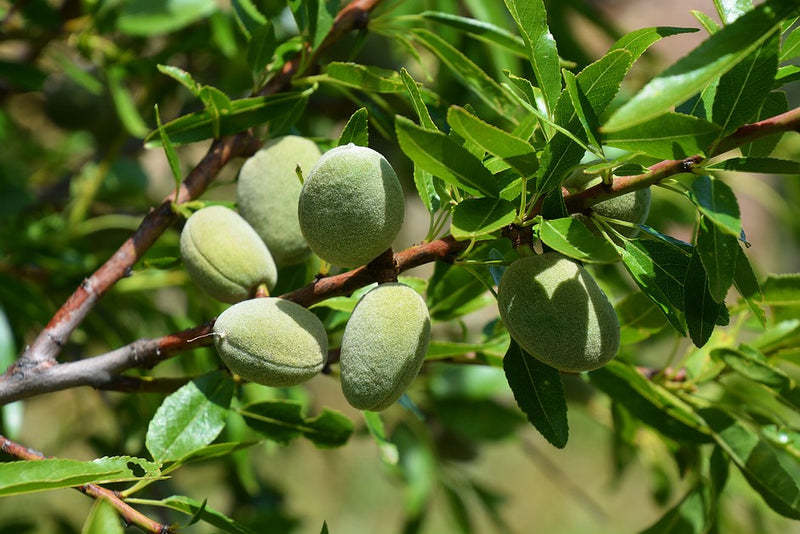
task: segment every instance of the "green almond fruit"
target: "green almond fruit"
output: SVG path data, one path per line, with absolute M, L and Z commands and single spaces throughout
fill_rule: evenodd
M 277 281 L 277 269 L 269 250 L 253 228 L 234 211 L 223 206 L 208 206 L 197 211 L 189 217 L 181 233 L 180 250 L 185 268 L 195 283 L 208 294 L 218 300 L 231 303 L 246 299 L 253 294 L 258 286 L 264 284 L 271 290 Z
M 306 177 L 321 155 L 321 151 L 313 141 L 299 136 L 290 135 L 272 139 L 244 163 L 240 171 L 237 183 L 237 206 L 242 217 L 252 226 L 265 242 L 278 266 L 298 264 L 307 259 L 311 252 L 300 229 L 297 210 L 302 184 L 296 172 L 298 166 Z
M 513 262 L 505 271 L 498 285 L 498 303 L 501 317 L 512 338 L 528 353 L 558 370 L 574 373 L 596 369 L 604 365 L 616 355 L 620 342 L 620 327 L 615 310 L 605 294 L 584 267 L 560 254 L 551 252 L 540 255 L 527 256 Z
M 351 144 L 331 149 L 321 157 L 304 182 L 300 195 L 298 209 L 300 228 L 310 248 L 322 259 L 332 264 L 344 267 L 353 267 L 366 264 L 390 247 L 403 223 L 405 211 L 403 190 L 392 167 L 382 155 L 371 149 Z
M 618 196 L 598 203 L 592 206 L 592 210 L 597 214 L 614 219 L 625 221 L 635 224 L 641 224 L 645 222 L 649 214 L 651 199 L 651 193 L 650 188 L 645 188 Z M 640 228 L 620 225 L 614 225 L 617 230 L 622 234 L 628 237 L 633 237 L 639 233 Z
M 399 399 L 418 374 L 424 360 L 430 338 L 430 319 L 428 310 L 422 297 L 409 286 L 399 283 L 386 283 L 371 289 L 360 299 L 347 323 L 342 339 L 340 357 L 341 385 L 346 399 L 354 407 L 361 410 L 379 411 L 388 407 Z
M 301 383 L 318 374 L 326 363 L 328 347 L 326 331 L 320 320 L 309 310 L 293 302 L 278 298 L 273 297 L 246 300 L 229 307 L 214 322 L 215 346 L 222 359 L 231 371 L 247 380 L 264 385 L 276 387 L 287 387 Z

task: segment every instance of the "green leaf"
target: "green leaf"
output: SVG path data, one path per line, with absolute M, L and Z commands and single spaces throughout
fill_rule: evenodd
M 593 263 L 613 263 L 620 260 L 620 256 L 615 246 L 607 241 L 601 236 L 589 230 L 583 222 L 573 217 L 566 217 L 552 220 L 544 220 L 540 226 L 539 235 L 543 242 L 558 252 L 581 261 Z
M 800 273 L 790 273 L 788 274 L 771 275 L 767 277 L 762 286 L 765 304 L 772 306 L 795 306 L 800 305 Z
M 711 356 L 722 361 L 730 368 L 739 374 L 751 380 L 764 385 L 780 393 L 793 387 L 792 379 L 782 370 L 770 364 L 764 355 L 754 348 L 743 346 L 744 350 L 727 347 L 716 348 L 711 351 Z
M 769 0 L 712 35 L 698 47 L 651 81 L 611 116 L 602 129 L 606 132 L 616 131 L 646 122 L 687 100 L 711 82 L 726 73 L 755 50 L 779 28 L 783 20 L 789 17 L 797 8 L 796 0 Z
M 418 126 L 405 117 L 397 116 L 395 122 L 398 141 L 402 150 L 416 165 L 447 182 L 472 194 L 493 197 L 498 196 L 499 188 L 495 178 L 476 157 L 445 134 Z
M 664 329 L 668 324 L 664 315 L 653 301 L 639 290 L 624 297 L 615 304 L 615 309 L 621 326 L 621 344 L 632 344 L 643 340 Z
M 595 132 L 599 124 L 596 116 L 581 91 L 577 84 L 576 77 L 571 71 L 564 70 L 563 75 L 566 88 L 571 100 L 574 111 L 583 129 L 584 136 L 589 146 L 601 150 L 601 146 L 597 139 Z
M 529 420 L 546 439 L 557 448 L 564 448 L 568 440 L 567 406 L 559 371 L 541 362 L 523 350 L 513 340 L 503 360 L 504 371 L 517 403 Z
M 777 72 L 778 62 L 779 32 L 775 31 L 772 36 L 721 77 L 715 91 L 712 113 L 712 121 L 722 127 L 719 136 L 720 140 L 750 120 L 760 108 L 771 89 Z
M 695 154 L 706 155 L 708 149 L 711 144 L 718 136 L 721 130 L 718 125 L 696 117 L 673 112 L 669 112 L 654 118 L 647 122 L 609 133 L 604 139 L 604 144 L 634 152 L 641 152 L 660 159 L 682 159 Z
M 593 124 L 619 91 L 620 83 L 632 65 L 632 56 L 627 50 L 615 50 L 582 70 L 575 78 L 580 91 L 585 99 L 585 111 L 591 110 Z M 584 148 L 559 130 L 548 143 L 540 160 L 540 169 L 537 175 L 536 190 L 537 195 L 546 193 L 557 188 L 570 170 L 579 163 L 585 152 Z M 564 92 L 558 101 L 555 111 L 556 123 L 570 132 L 582 135 L 582 128 L 569 94 Z
M 332 62 L 328 66 L 324 76 L 319 77 L 319 79 L 334 82 L 344 86 L 358 89 L 369 92 L 386 93 L 404 92 L 405 87 L 398 72 L 373 66 L 362 65 L 354 63 Z
M 531 65 L 546 106 L 545 112 L 549 116 L 553 116 L 557 101 L 561 92 L 561 71 L 556 43 L 547 25 L 547 14 L 543 0 L 504 0 L 506 5 L 514 20 L 525 44 Z
M 217 437 L 224 427 L 234 390 L 234 383 L 226 373 L 218 371 L 200 377 L 190 382 L 166 398 L 156 412 L 148 427 L 145 445 L 155 461 L 160 464 L 178 460 L 211 443 Z
M 644 423 L 672 439 L 683 442 L 696 443 L 707 443 L 711 440 L 708 429 L 703 420 L 692 408 L 661 385 L 647 379 L 631 365 L 617 360 L 612 360 L 605 366 L 589 373 L 590 381 L 614 401 L 619 403 Z
M 703 347 L 711 336 L 724 303 L 716 302 L 709 291 L 708 286 L 708 278 L 704 269 L 698 249 L 695 248 L 686 271 L 684 283 L 684 293 L 685 301 L 684 308 L 685 318 L 691 339 L 697 347 Z
M 708 165 L 705 168 L 709 170 L 718 170 L 742 172 L 795 175 L 800 173 L 800 162 L 791 160 L 763 157 L 741 157 L 739 158 L 732 158 L 719 162 Z
M 240 28 L 249 41 L 253 33 L 266 24 L 268 20 L 250 0 L 232 0 L 231 4 L 236 18 Z
M 106 76 L 108 83 L 108 87 L 118 115 L 127 132 L 134 137 L 139 138 L 143 138 L 148 132 L 148 128 L 141 116 L 134 101 L 133 97 L 128 89 L 124 84 L 127 73 L 124 68 L 116 66 L 106 69 Z
M 777 447 L 743 422 L 716 408 L 705 408 L 699 412 L 713 432 L 714 438 L 730 457 L 750 484 L 773 510 L 782 515 L 795 519 L 800 519 L 800 464 L 796 458 L 786 451 Z
M 100 498 L 95 501 L 90 511 L 86 521 L 81 531 L 81 534 L 124 534 L 124 530 L 122 525 L 122 521 L 111 503 L 106 498 Z
M 416 113 L 420 123 L 424 127 L 433 130 L 438 130 L 431 117 L 429 112 L 423 100 L 419 85 L 408 72 L 405 68 L 401 68 L 400 73 L 400 77 L 403 83 L 407 95 Z
M 192 75 L 186 71 L 177 67 L 168 65 L 158 64 L 157 67 L 160 72 L 172 78 L 180 83 L 190 91 L 195 96 L 199 97 L 201 85 L 193 79 Z
M 129 0 L 123 4 L 123 7 L 117 19 L 117 29 L 122 33 L 135 36 L 149 36 L 169 33 L 185 27 L 213 13 L 217 8 L 215 0 Z
M 288 120 L 294 121 L 298 117 L 305 105 L 309 96 L 309 92 L 296 92 L 268 96 L 247 98 L 231 101 L 230 113 L 216 117 L 208 110 L 187 114 L 164 125 L 165 131 L 174 144 L 185 144 L 215 138 L 215 124 L 218 124 L 220 136 L 231 135 L 262 124 L 269 123 L 286 125 Z M 145 142 L 148 147 L 159 146 L 159 133 L 157 129 L 145 138 Z
M 634 62 L 651 46 L 657 42 L 662 38 L 685 33 L 693 33 L 699 31 L 695 28 L 667 27 L 649 27 L 633 31 L 619 38 L 611 47 L 608 52 L 619 49 L 624 49 L 631 53 Z
M 333 25 L 336 16 L 340 10 L 341 4 L 341 0 L 306 0 L 304 2 L 308 24 L 309 41 L 313 50 L 321 44 Z
M 463 108 L 456 106 L 448 108 L 447 119 L 453 130 L 466 140 L 478 146 L 487 152 L 500 158 L 507 163 L 524 177 L 532 176 L 538 168 L 538 163 L 534 147 L 524 140 L 483 121 Z
M 725 233 L 739 238 L 741 234 L 741 223 L 738 202 L 734 193 L 729 186 L 720 180 L 706 175 L 700 175 L 695 178 L 688 196 L 699 208 L 702 214 L 707 217 Z
M 450 358 L 454 356 L 477 353 L 477 360 L 481 361 L 483 355 L 498 356 L 502 357 L 507 350 L 508 340 L 508 336 L 503 336 L 499 338 L 490 340 L 484 343 L 469 343 L 450 341 L 431 340 L 428 347 L 428 351 L 426 355 L 426 360 L 432 360 Z M 486 357 L 487 363 L 494 365 L 494 360 Z
M 708 278 L 708 288 L 713 299 L 717 302 L 723 302 L 734 280 L 736 269 L 736 262 L 740 255 L 740 246 L 736 237 L 721 231 L 719 227 L 711 222 L 704 215 L 700 222 L 696 249 Z
M 642 291 L 654 302 L 665 315 L 673 327 L 681 334 L 685 336 L 684 317 L 684 281 L 690 257 L 686 252 L 665 242 L 641 239 L 625 240 L 622 258 L 624 265 Z
M 743 14 L 753 9 L 753 4 L 752 0 L 714 0 L 714 4 L 717 10 L 717 12 L 723 24 L 727 25 L 733 22 Z
M 362 411 L 366 426 L 370 434 L 378 446 L 382 460 L 387 464 L 392 466 L 397 465 L 399 458 L 399 453 L 396 445 L 388 440 L 383 422 L 379 413 L 368 411 Z
M 800 29 L 796 28 L 787 35 L 782 43 L 779 61 L 782 62 L 788 61 L 800 56 Z
M 511 202 L 494 198 L 477 198 L 464 200 L 455 207 L 452 213 L 451 235 L 458 240 L 475 239 L 496 231 L 512 223 L 516 216 L 516 206 Z
M 786 94 L 783 92 L 772 92 L 767 97 L 760 109 L 754 118 L 755 121 L 760 121 L 780 114 L 789 110 L 789 106 Z M 768 136 L 745 145 L 741 147 L 742 155 L 746 157 L 765 157 L 770 155 L 782 137 L 783 133 Z
M 337 146 L 342 146 L 351 143 L 361 146 L 367 147 L 369 134 L 368 127 L 368 112 L 366 108 L 362 107 L 352 114 L 339 137 Z
M 180 161 L 177 152 L 161 122 L 158 105 L 155 105 L 155 112 L 157 127 L 161 145 L 164 149 L 164 151 L 171 169 L 177 190 L 182 180 L 182 173 L 180 167 Z
M 486 306 L 495 300 L 488 293 L 487 288 L 493 281 L 490 274 L 484 270 L 475 271 L 481 275 L 481 280 L 474 277 L 471 273 L 457 265 L 450 265 L 437 261 L 427 293 L 427 303 L 431 317 L 435 321 L 445 321 L 457 318 Z
M 696 10 L 691 10 L 692 14 L 709 34 L 713 34 L 717 32 L 721 27 L 716 21 L 706 14 L 700 11 Z
M 434 33 L 424 29 L 412 29 L 412 33 L 417 41 L 436 55 L 444 65 L 448 67 L 464 84 L 491 107 L 501 114 L 514 112 L 515 107 L 511 99 L 499 84 L 490 77 L 477 65 L 469 59 L 459 50 Z
M 271 22 L 267 21 L 251 32 L 251 37 L 247 51 L 247 63 L 253 76 L 257 77 L 263 72 L 274 56 L 277 45 L 277 41 L 274 28 Z
M 400 75 L 404 85 L 406 93 L 416 113 L 422 127 L 432 130 L 438 131 L 423 100 L 419 86 L 405 68 L 401 68 Z M 441 205 L 441 201 L 435 187 L 433 174 L 419 167 L 415 162 L 414 167 L 414 182 L 419 196 L 429 213 L 433 213 L 437 211 Z
M 178 496 L 174 495 L 159 501 L 143 501 L 143 504 L 163 507 L 175 510 L 191 516 L 198 516 L 201 520 L 222 531 L 233 534 L 256 534 L 256 531 L 228 517 L 224 514 L 207 506 L 205 502 L 201 502 L 185 496 Z
M 761 287 L 748 258 L 740 246 L 739 251 L 736 261 L 736 266 L 733 283 L 737 290 L 745 301 L 753 314 L 762 325 L 766 327 L 766 315 L 763 307 L 764 303 L 764 297 Z
M 90 483 L 104 483 L 122 481 L 134 481 L 159 477 L 157 465 L 144 459 L 127 456 L 105 457 L 90 461 L 84 461 L 56 458 L 31 461 L 16 461 L 0 463 L 0 496 L 5 496 L 77 486 Z
M 698 484 L 691 489 L 678 503 L 664 514 L 655 524 L 640 532 L 640 534 L 705 534 L 709 532 L 710 526 L 708 488 L 702 484 Z
M 252 429 L 279 443 L 287 444 L 296 437 L 302 436 L 312 441 L 317 447 L 324 448 L 340 447 L 346 443 L 353 431 L 353 423 L 341 413 L 324 408 L 316 418 L 304 418 L 302 405 L 298 402 L 287 400 L 277 400 L 256 403 L 245 406 L 237 410 Z
M 527 51 L 524 41 L 519 37 L 509 32 L 503 28 L 495 25 L 488 22 L 437 11 L 425 11 L 420 14 L 420 17 L 451 27 L 455 28 L 492 45 L 498 45 L 508 50 L 521 57 L 527 57 Z

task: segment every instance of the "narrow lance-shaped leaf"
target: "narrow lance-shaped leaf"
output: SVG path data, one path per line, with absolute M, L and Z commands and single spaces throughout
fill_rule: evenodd
M 252 75 L 256 78 L 261 74 L 272 59 L 278 44 L 277 41 L 274 28 L 271 22 L 267 21 L 252 32 L 247 52 L 247 62 Z
M 354 63 L 332 62 L 328 66 L 325 74 L 318 79 L 331 81 L 346 86 L 370 92 L 387 93 L 400 92 L 404 90 L 404 85 L 398 73 L 392 70 Z
M 255 534 L 255 531 L 220 512 L 206 505 L 206 502 L 201 502 L 186 496 L 174 495 L 159 501 L 146 501 L 142 504 L 167 508 L 181 512 L 185 514 L 199 519 L 221 531 L 233 534 Z
M 95 501 L 80 534 L 124 534 L 122 523 L 119 516 L 110 501 L 104 498 L 100 498 Z
M 159 137 L 173 175 L 176 187 L 176 194 L 180 183 L 182 180 L 182 173 L 180 167 L 180 161 L 176 151 L 161 121 L 157 103 L 154 108 Z
M 647 122 L 607 134 L 604 139 L 604 144 L 634 152 L 641 152 L 660 159 L 682 159 L 692 155 L 706 155 L 708 148 L 717 137 L 721 130 L 720 126 L 706 120 L 680 113 L 668 112 Z
M 743 14 L 753 9 L 753 4 L 752 0 L 714 0 L 715 7 L 720 18 L 725 25 L 732 23 Z
M 694 443 L 706 443 L 711 441 L 709 431 L 701 417 L 688 405 L 662 386 L 646 378 L 631 365 L 618 360 L 613 360 L 605 366 L 589 373 L 590 381 L 614 401 L 619 403 L 644 423 L 654 428 L 666 436 L 679 441 Z
M 518 36 L 513 34 L 501 27 L 482 20 L 478 20 L 443 12 L 433 11 L 425 11 L 420 14 L 420 17 L 458 29 L 476 38 L 491 44 L 500 46 L 512 52 L 518 56 L 527 58 L 527 50 L 524 41 Z
M 542 93 L 546 106 L 545 112 L 552 118 L 561 90 L 561 73 L 556 43 L 548 27 L 546 10 L 543 0 L 504 0 L 507 8 L 513 17 L 525 44 L 530 62 L 539 87 Z
M 800 174 L 800 162 L 792 160 L 762 157 L 743 157 L 739 158 L 732 158 L 706 166 L 705 168 L 709 170 L 720 170 L 738 172 L 759 173 L 780 174 L 793 175 Z
M 638 29 L 623 36 L 616 41 L 609 50 L 625 49 L 631 53 L 634 62 L 650 47 L 664 37 L 686 33 L 691 33 L 699 31 L 695 28 L 667 27 L 650 27 Z
M 424 29 L 413 29 L 412 33 L 417 41 L 432 52 L 469 88 L 480 98 L 499 113 L 504 114 L 513 112 L 516 106 L 500 85 L 489 76 L 477 65 L 469 59 L 459 50 L 434 33 Z
M 482 148 L 489 153 L 500 158 L 525 177 L 531 176 L 539 169 L 534 147 L 524 140 L 483 121 L 463 108 L 453 105 L 448 111 L 447 118 L 449 125 L 462 137 Z
M 593 117 L 598 117 L 617 94 L 622 80 L 630 69 L 632 62 L 632 55 L 627 50 L 615 50 L 582 70 L 575 78 L 586 103 L 585 109 L 591 109 Z M 567 135 L 559 131 L 555 134 L 546 147 L 540 161 L 540 167 L 536 181 L 536 194 L 540 195 L 556 189 L 569 171 L 579 163 L 584 153 L 584 148 Z M 555 112 L 556 123 L 582 138 L 582 129 L 569 94 L 565 91 L 559 98 Z
M 30 461 L 17 461 L 0 463 L 0 496 L 5 496 L 77 486 L 90 483 L 102 483 L 120 481 L 133 481 L 146 478 L 158 477 L 158 466 L 144 459 L 126 456 L 121 457 L 105 457 L 90 461 L 82 461 L 58 458 Z
M 209 444 L 216 438 L 224 427 L 233 394 L 234 384 L 231 378 L 225 373 L 217 371 L 193 380 L 165 399 L 149 423 L 145 443 L 149 452 L 159 464 L 180 459 Z
M 779 514 L 795 519 L 800 519 L 800 464 L 796 457 L 772 444 L 749 426 L 717 408 L 706 408 L 698 411 L 712 430 L 715 441 L 724 449 L 751 485 L 771 508 Z
M 721 77 L 716 87 L 711 119 L 722 127 L 718 137 L 718 141 L 722 139 L 750 120 L 757 112 L 771 90 L 778 66 L 779 31 L 776 29 L 769 38 L 728 72 Z
M 366 108 L 362 107 L 352 114 L 339 137 L 337 144 L 339 146 L 345 145 L 351 143 L 361 146 L 368 146 L 368 113 Z
M 585 138 L 590 146 L 599 149 L 601 148 L 594 133 L 598 125 L 596 117 L 588 102 L 585 102 L 585 97 L 581 92 L 576 80 L 576 76 L 570 71 L 564 70 L 563 75 L 566 89 L 570 97 L 575 114 L 584 130 Z
M 429 171 L 425 170 L 415 163 L 414 166 L 414 182 L 418 193 L 422 201 L 429 213 L 434 213 L 439 209 L 441 202 L 434 183 L 435 178 Z M 422 127 L 432 130 L 438 131 L 423 100 L 421 92 L 417 83 L 411 76 L 405 68 L 401 68 L 400 75 L 409 99 L 416 113 Z
M 716 302 L 712 297 L 708 287 L 708 279 L 699 255 L 699 251 L 695 248 L 686 270 L 684 284 L 684 295 L 685 299 L 684 308 L 685 317 L 689 333 L 692 340 L 697 347 L 704 346 L 712 334 L 724 303 Z
M 673 327 L 681 334 L 685 336 L 684 301 L 684 279 L 688 266 L 690 254 L 665 242 L 641 239 L 625 240 L 622 256 L 624 265 L 642 291 L 654 302 L 665 315 Z
M 710 499 L 708 487 L 702 484 L 696 484 L 675 506 L 670 509 L 654 524 L 638 534 L 705 534 L 709 532 L 711 519 L 709 515 Z
M 768 0 L 712 35 L 702 44 L 651 81 L 630 100 L 614 113 L 603 127 L 604 132 L 616 131 L 646 122 L 685 101 L 700 91 L 709 83 L 729 71 L 763 43 L 798 7 L 795 0 Z
M 250 40 L 252 33 L 269 21 L 266 18 L 257 8 L 252 2 L 252 0 L 233 0 L 231 2 L 237 22 L 245 37 Z
M 404 153 L 417 165 L 443 180 L 472 194 L 495 197 L 499 194 L 498 186 L 494 177 L 475 156 L 442 133 L 420 127 L 405 117 L 396 116 L 396 130 L 399 144 Z
M 516 205 L 511 202 L 495 198 L 478 198 L 464 200 L 455 207 L 452 214 L 451 233 L 453 237 L 460 240 L 465 239 L 475 239 L 499 230 L 513 222 L 516 216 Z
M 764 297 L 757 277 L 743 249 L 739 246 L 738 256 L 736 260 L 736 268 L 733 282 L 737 290 L 745 301 L 753 314 L 762 325 L 766 327 L 766 314 L 763 307 L 764 303 Z
M 187 114 L 164 125 L 166 133 L 174 144 L 185 144 L 214 138 L 216 134 L 223 136 L 235 134 L 251 127 L 267 123 L 278 124 L 284 127 L 297 118 L 305 105 L 310 92 L 287 93 L 262 97 L 254 97 L 231 101 L 230 112 L 219 117 L 207 110 Z M 160 136 L 157 129 L 144 139 L 147 147 L 160 146 Z
M 505 373 L 517 403 L 533 425 L 551 444 L 558 448 L 565 448 L 568 438 L 567 407 L 559 371 L 541 362 L 523 350 L 512 340 L 503 362 Z
M 741 223 L 738 202 L 734 193 L 729 186 L 720 180 L 706 175 L 701 175 L 695 179 L 688 194 L 689 198 L 696 204 L 704 215 L 724 232 L 738 238 L 741 234 Z
M 319 416 L 312 418 L 305 417 L 302 412 L 302 407 L 299 403 L 291 401 L 266 401 L 248 405 L 238 410 L 239 414 L 243 416 L 248 426 L 269 438 L 284 444 L 288 443 L 296 437 L 303 436 L 312 441 L 316 446 L 324 448 L 337 447 L 346 443 L 353 431 L 353 424 L 348 418 L 338 412 L 327 409 L 323 409 Z
M 596 234 L 590 231 L 582 221 L 572 217 L 566 217 L 542 221 L 539 232 L 539 236 L 546 245 L 563 254 L 581 261 L 595 263 L 612 263 L 620 260 L 620 256 L 615 246 Z
M 717 302 L 723 302 L 727 293 L 733 282 L 736 271 L 736 262 L 740 254 L 740 248 L 738 240 L 735 236 L 725 233 L 716 225 L 709 221 L 707 217 L 703 216 L 700 222 L 696 249 L 699 255 L 708 278 L 708 287 L 712 297 Z
M 118 115 L 123 125 L 129 134 L 138 138 L 142 138 L 148 133 L 148 128 L 141 116 L 132 95 L 125 84 L 126 72 L 124 68 L 117 66 L 106 69 L 106 76 L 108 83 L 108 87 Z

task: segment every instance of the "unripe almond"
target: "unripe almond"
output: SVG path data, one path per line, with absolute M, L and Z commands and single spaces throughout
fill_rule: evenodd
M 252 299 L 235 304 L 223 312 L 214 323 L 215 343 L 216 349 L 229 369 L 246 380 L 269 386 L 286 387 L 298 384 L 311 378 L 321 371 L 327 358 L 327 334 L 320 320 L 310 310 L 290 301 L 274 297 Z
M 270 290 L 277 282 L 277 269 L 267 247 L 252 227 L 234 211 L 223 206 L 209 206 L 199 210 L 190 216 L 182 231 L 180 239 L 180 248 L 184 266 L 195 283 L 211 296 L 221 301 L 232 303 L 248 298 L 260 284 L 265 284 Z
M 645 188 L 629 193 L 624 194 L 595 204 L 592 208 L 594 212 L 603 216 L 636 224 L 641 224 L 645 222 L 649 214 L 651 199 L 651 192 L 649 188 Z M 639 228 L 619 225 L 614 225 L 617 230 L 622 234 L 628 237 L 633 237 L 639 233 Z
M 306 179 L 301 191 L 298 208 L 300 227 L 311 249 L 322 259 L 332 264 L 347 267 L 353 267 L 366 264 L 390 247 L 402 225 L 404 217 L 404 197 L 402 188 L 392 167 L 384 157 L 374 150 L 352 144 L 339 146 L 323 154 Z
M 498 285 L 498 305 L 503 322 L 512 337 L 524 350 L 545 363 L 561 371 L 574 372 L 593 370 L 607 363 L 618 351 L 620 340 L 620 327 L 614 308 L 596 282 L 582 266 L 559 254 L 550 252 L 541 255 L 527 256 L 515 261 L 507 268 Z
M 425 358 L 430 337 L 430 317 L 425 303 L 421 296 L 409 286 L 399 283 L 386 283 L 371 289 L 360 299 L 347 323 L 342 340 L 340 358 L 341 384 L 346 399 L 354 407 L 362 410 L 381 411 L 399 399 L 417 375 Z
M 290 135 L 272 139 L 242 165 L 237 183 L 237 206 L 242 217 L 249 222 L 264 241 L 278 265 L 292 265 L 304 261 L 311 253 L 300 229 L 297 210 L 302 184 L 296 172 L 298 165 L 306 178 L 322 153 L 314 142 L 299 136 Z

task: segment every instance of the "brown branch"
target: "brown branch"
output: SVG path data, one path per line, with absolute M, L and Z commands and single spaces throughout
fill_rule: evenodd
M 153 534 L 169 534 L 175 531 L 172 527 L 154 521 L 129 505 L 116 492 L 95 484 L 85 484 L 73 488 L 95 499 L 105 499 L 114 507 L 126 523 L 136 526 L 145 532 Z M 36 450 L 29 448 L 0 435 L 0 450 L 18 459 L 28 461 L 38 461 L 51 458 Z
M 171 195 L 146 215 L 136 232 L 99 268 L 79 286 L 55 314 L 14 365 L 15 372 L 38 369 L 56 365 L 56 358 L 65 342 L 102 296 L 121 279 L 128 275 L 133 266 L 175 219 L 171 206 L 173 200 L 180 203 L 194 199 L 202 194 L 224 165 L 234 157 L 251 155 L 261 145 L 248 131 L 239 134 L 214 141 L 205 156 L 181 184 L 176 197 Z M 369 13 L 382 0 L 354 0 L 340 11 L 331 30 L 315 54 L 314 58 L 352 29 L 365 27 Z M 282 71 L 267 83 L 260 94 L 271 94 L 287 89 L 301 65 L 302 58 L 300 53 L 285 64 Z
M 104 354 L 73 362 L 24 368 L 14 365 L 0 378 L 0 405 L 40 394 L 81 386 L 89 386 L 99 389 L 117 389 L 125 384 L 132 384 L 133 377 L 119 376 L 123 371 L 134 368 L 149 368 L 170 357 L 193 349 L 213 344 L 212 321 L 190 329 L 155 339 L 142 339 Z M 382 256 L 379 264 L 385 268 L 365 266 L 337 275 L 319 279 L 281 297 L 307 307 L 331 297 L 348 295 L 359 288 L 379 280 L 384 276 L 387 259 Z M 457 241 L 449 236 L 439 240 L 411 247 L 393 255 L 393 261 L 396 274 L 433 261 L 451 261 L 468 246 L 469 241 Z

